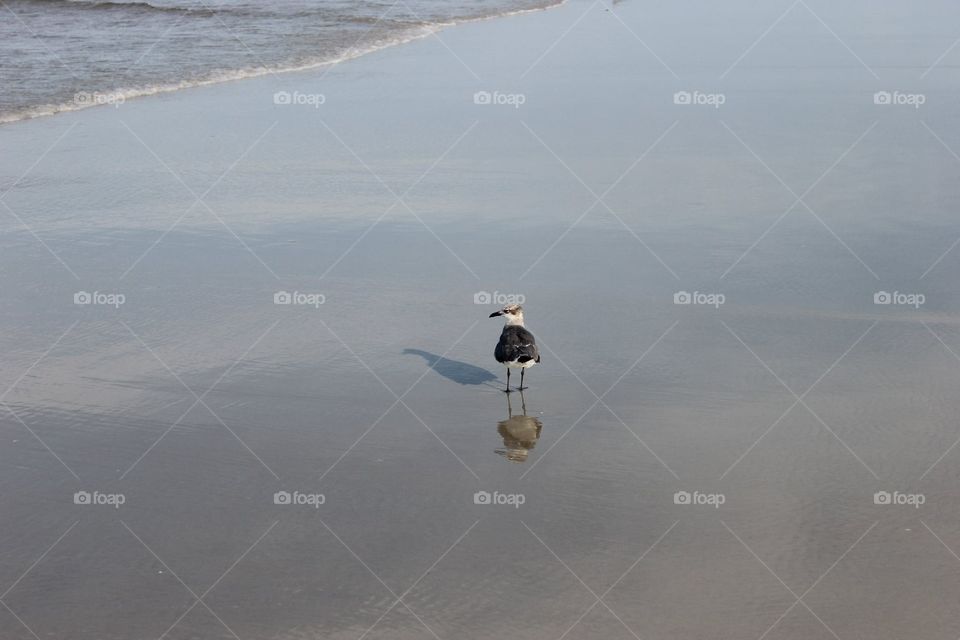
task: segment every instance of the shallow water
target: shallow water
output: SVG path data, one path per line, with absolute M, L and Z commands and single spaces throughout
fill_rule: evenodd
M 321 82 L 318 72 L 261 78 L 0 128 L 2 199 L 47 246 L 10 216 L 4 218 L 0 275 L 4 402 L 17 414 L 0 414 L 0 585 L 18 583 L 1 598 L 24 624 L 0 608 L 0 636 L 89 638 L 171 637 L 358 638 L 565 637 L 936 638 L 960 636 L 956 456 L 960 338 L 955 252 L 958 161 L 943 147 L 960 143 L 951 108 L 956 53 L 919 79 L 952 41 L 941 29 L 957 12 L 944 4 L 922 16 L 880 15 L 867 5 L 810 7 L 881 77 L 879 81 L 800 4 L 721 81 L 719 76 L 786 8 L 687 16 L 630 2 L 615 5 L 619 15 L 681 78 L 676 79 L 603 7 L 573 1 L 558 10 L 468 26 L 334 68 Z M 491 355 L 501 327 L 475 295 L 525 295 L 526 317 L 544 355 L 522 397 L 500 392 L 504 376 Z M 272 104 L 279 89 L 325 92 L 323 110 Z M 923 90 L 923 109 L 873 104 L 875 90 Z M 474 91 L 522 91 L 527 99 L 520 109 L 473 104 Z M 675 91 L 724 91 L 721 109 L 673 104 Z M 74 491 L 123 494 L 122 507 L 72 504 Z M 73 304 L 77 291 L 125 294 L 120 307 Z M 318 306 L 273 304 L 278 291 L 325 295 Z M 873 303 L 880 291 L 925 295 L 922 306 Z M 876 504 L 875 493 L 924 497 L 922 506 Z M 274 503 L 283 492 L 325 496 L 323 505 Z M 703 294 L 723 304 L 674 304 L 681 292 Z M 582 15 L 580 22 L 535 66 L 536 59 Z

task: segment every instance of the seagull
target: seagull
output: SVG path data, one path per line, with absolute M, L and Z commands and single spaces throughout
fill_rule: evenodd
M 495 359 L 507 367 L 507 384 L 505 392 L 510 393 L 510 368 L 521 368 L 521 381 L 519 391 L 525 389 L 523 382 L 525 369 L 539 363 L 541 359 L 533 334 L 524 327 L 523 308 L 518 304 L 509 304 L 499 311 L 491 313 L 489 317 L 505 316 L 506 321 L 498 343 L 494 351 Z

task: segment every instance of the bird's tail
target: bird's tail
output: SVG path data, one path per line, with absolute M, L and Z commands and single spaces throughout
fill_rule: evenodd
M 521 363 L 526 363 L 532 361 L 539 363 L 541 359 L 539 352 L 534 345 L 525 345 L 521 347 L 522 354 L 516 359 Z

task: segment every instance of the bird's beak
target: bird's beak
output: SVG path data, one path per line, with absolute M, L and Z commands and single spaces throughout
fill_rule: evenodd
M 491 318 L 503 315 L 503 311 L 501 310 L 502 311 L 497 311 L 493 313 L 492 313 L 488 316 Z

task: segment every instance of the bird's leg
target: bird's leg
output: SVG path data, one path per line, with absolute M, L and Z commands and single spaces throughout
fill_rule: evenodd
M 505 392 L 510 394 L 510 386 L 509 388 L 510 382 L 510 370 L 508 366 L 507 371 L 507 380 Z
M 525 371 L 525 368 L 521 368 L 521 381 L 519 389 L 521 391 L 527 388 L 528 387 L 524 387 L 523 383 Z

